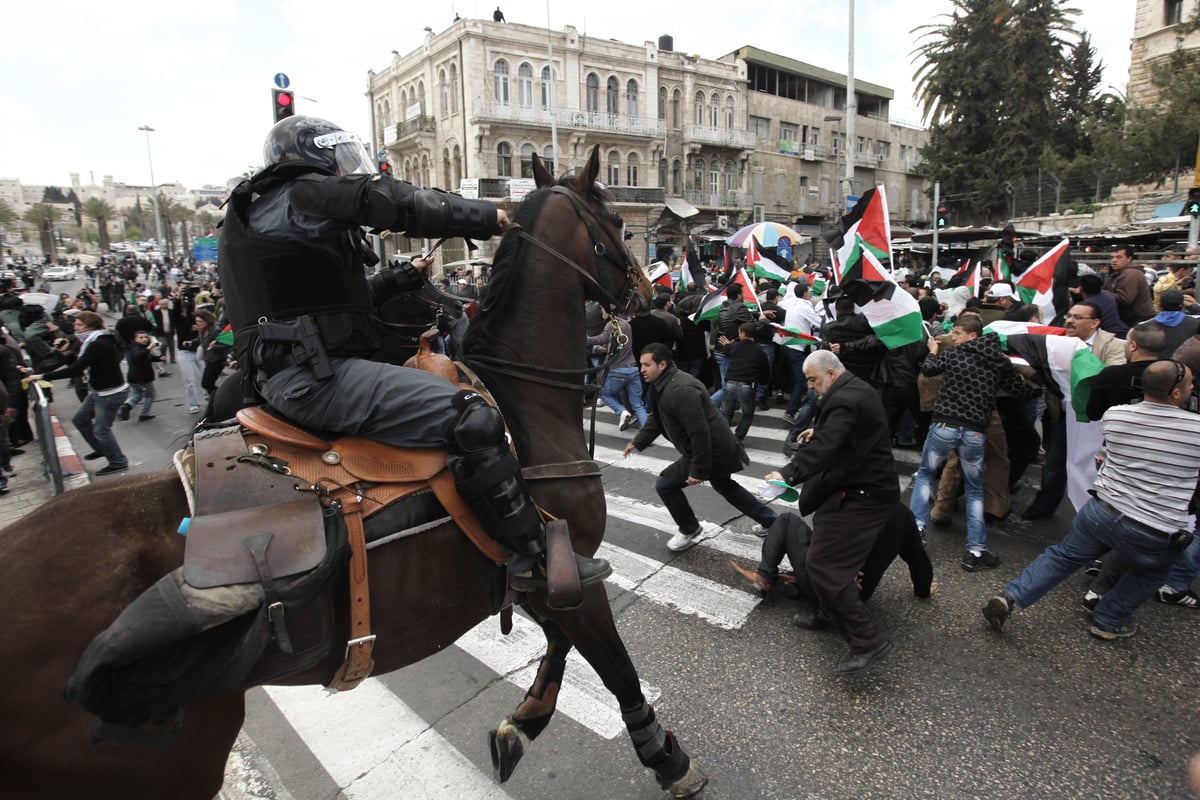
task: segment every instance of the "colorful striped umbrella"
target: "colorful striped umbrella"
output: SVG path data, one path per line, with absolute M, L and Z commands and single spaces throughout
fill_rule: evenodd
M 786 238 L 792 247 L 809 240 L 793 229 L 780 223 L 765 221 L 744 226 L 726 239 L 727 244 L 734 247 L 747 247 L 752 235 L 762 247 L 778 247 L 780 238 Z

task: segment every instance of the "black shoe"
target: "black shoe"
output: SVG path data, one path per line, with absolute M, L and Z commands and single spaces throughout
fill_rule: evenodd
M 793 624 L 797 627 L 809 630 L 820 631 L 828 630 L 832 628 L 832 624 L 827 615 L 818 608 L 807 607 L 802 607 L 793 617 Z
M 1080 604 L 1089 615 L 1093 613 L 1102 596 L 1092 591 L 1088 591 L 1082 599 Z
M 1026 520 L 1034 520 L 1047 518 L 1053 515 L 1054 510 L 1049 510 L 1037 508 L 1032 505 L 1021 513 L 1021 517 Z
M 581 585 L 585 586 L 596 583 L 601 581 L 612 573 L 611 565 L 605 559 L 589 558 L 575 554 L 576 563 Z M 510 573 L 510 586 L 514 591 L 523 592 L 531 592 L 547 589 L 547 583 L 544 563 L 540 562 L 530 570 L 519 573 Z
M 1094 560 L 1083 570 L 1085 575 L 1095 576 L 1100 574 L 1103 564 L 1103 562 L 1099 559 Z
M 119 419 L 123 421 L 127 421 L 130 419 L 131 411 L 131 407 L 123 404 L 120 408 L 118 415 Z
M 129 470 L 128 465 L 120 466 L 115 466 L 110 464 L 98 470 L 95 474 L 98 476 L 103 476 L 110 475 Z
M 156 415 L 140 415 L 138 418 L 138 422 L 151 420 L 156 418 Z
M 757 410 L 762 411 L 767 411 L 770 407 L 769 403 L 765 397 L 758 400 L 756 404 Z
M 22 449 L 18 448 L 10 451 L 10 455 L 15 456 L 24 455 L 26 451 Z
M 105 457 L 101 453 L 93 451 L 83 456 L 82 459 L 86 461 L 96 460 Z
M 993 630 L 1000 631 L 1014 609 L 1015 603 L 1006 592 L 989 599 L 981 611 Z
M 1002 522 L 1007 518 L 1008 514 L 1001 516 L 996 515 L 989 512 L 985 512 L 984 517 L 986 523 L 990 524 L 994 524 Z
M 995 556 L 988 551 L 984 551 L 977 555 L 967 550 L 960 564 L 964 570 L 971 572 L 987 569 L 993 569 L 999 566 L 1001 562 L 999 558 Z
M 864 653 L 854 654 L 839 664 L 837 668 L 838 673 L 847 675 L 860 673 L 870 668 L 878 661 L 894 650 L 894 645 L 888 640 L 875 649 Z

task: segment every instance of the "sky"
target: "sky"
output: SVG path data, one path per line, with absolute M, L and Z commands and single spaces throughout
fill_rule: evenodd
M 62 1 L 6 3 L 0 65 L 0 176 L 32 184 L 69 186 L 71 172 L 79 173 L 84 186 L 111 174 L 117 182 L 138 186 L 156 183 L 180 182 L 189 188 L 222 184 L 261 163 L 262 142 L 271 125 L 271 80 L 279 71 L 289 76 L 299 112 L 325 118 L 370 139 L 366 71 L 385 68 L 394 49 L 405 55 L 420 46 L 427 26 L 441 33 L 455 16 L 491 18 L 494 2 L 448 2 L 404 3 L 363 0 L 342 4 L 316 0 L 203 0 L 199 3 L 173 3 L 160 0 Z M 844 0 L 721 0 L 693 0 L 685 5 L 628 0 L 604 0 L 596 5 L 558 0 L 505 0 L 500 4 L 508 21 L 560 29 L 569 24 L 590 36 L 638 44 L 669 33 L 677 51 L 716 58 L 748 44 L 844 74 L 848 61 L 848 2 Z M 919 42 L 918 26 L 943 21 L 951 0 L 855 0 L 855 78 L 893 88 L 892 118 L 921 122 L 913 95 L 913 51 Z M 1104 84 L 1124 94 L 1136 0 L 1077 1 L 1076 27 L 1088 32 L 1105 67 Z

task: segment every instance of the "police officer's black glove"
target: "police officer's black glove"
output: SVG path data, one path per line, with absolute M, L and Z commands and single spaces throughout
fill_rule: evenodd
M 368 281 L 375 304 L 379 305 L 396 296 L 419 289 L 426 281 L 419 271 L 410 263 L 405 263 L 395 267 L 384 270 L 370 277 Z

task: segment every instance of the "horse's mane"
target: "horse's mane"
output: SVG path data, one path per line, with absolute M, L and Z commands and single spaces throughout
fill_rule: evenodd
M 508 294 L 517 277 L 513 269 L 518 257 L 523 241 L 515 228 L 505 234 L 495 254 L 489 280 L 480 298 L 479 305 L 480 312 L 472 322 L 464 342 L 464 353 L 479 352 L 486 347 L 491 338 L 489 328 L 491 316 L 488 312 Z M 552 195 L 551 186 L 536 190 L 525 197 L 514 214 L 513 221 L 522 229 L 529 230 L 540 215 L 546 203 Z M 585 200 L 590 200 L 607 207 L 610 201 L 608 193 L 600 184 L 592 183 Z M 553 184 L 575 190 L 574 178 L 568 173 Z

